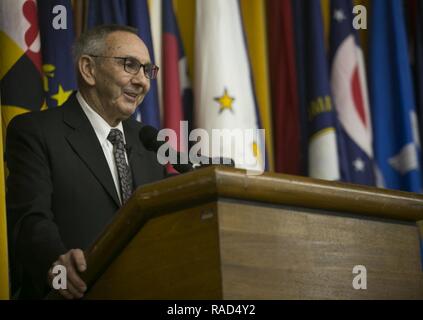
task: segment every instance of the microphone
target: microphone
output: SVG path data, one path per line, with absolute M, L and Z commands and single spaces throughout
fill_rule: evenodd
M 197 169 L 202 167 L 206 167 L 210 165 L 217 164 L 225 164 L 231 167 L 235 167 L 235 163 L 232 159 L 222 158 L 210 158 L 202 155 L 198 155 L 199 162 L 193 163 L 188 160 L 188 163 L 185 164 L 179 163 L 172 164 L 175 170 L 181 173 L 189 172 Z M 148 125 L 146 125 L 141 128 L 139 133 L 139 137 L 145 148 L 150 151 L 157 153 L 159 148 L 168 142 L 158 140 L 159 131 L 155 128 Z M 189 159 L 189 156 L 176 151 L 178 162 L 181 158 L 185 159 Z
M 141 141 L 147 150 L 157 153 L 159 148 L 168 142 L 158 140 L 158 133 L 159 133 L 157 129 L 149 125 L 145 125 L 139 132 L 139 137 Z M 188 164 L 175 163 L 171 163 L 175 170 L 181 173 L 189 172 L 194 170 L 197 167 L 188 160 Z M 176 151 L 178 160 L 181 159 L 181 153 Z M 185 156 L 185 159 L 189 158 Z

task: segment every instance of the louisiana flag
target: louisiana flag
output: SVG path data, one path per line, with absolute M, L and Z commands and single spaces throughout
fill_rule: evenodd
M 40 28 L 44 79 L 43 85 L 46 96 L 47 107 L 52 107 L 61 106 L 69 97 L 76 88 L 75 68 L 72 59 L 71 50 L 74 39 L 73 25 L 72 24 L 73 19 L 71 1 L 69 0 L 44 0 L 38 2 L 38 12 Z
M 309 144 L 308 157 L 308 173 L 311 177 L 316 178 L 330 180 L 340 180 L 340 173 L 337 142 L 336 135 L 338 128 L 336 112 L 331 96 L 329 77 L 329 71 L 324 43 L 324 33 L 320 1 L 307 1 L 304 5 L 304 27 L 305 39 L 304 43 L 306 51 L 305 58 L 307 62 L 305 69 L 306 75 L 306 80 L 307 104 Z
M 415 192 L 422 192 L 420 158 L 420 145 L 417 116 L 415 110 L 415 103 L 411 73 L 408 55 L 408 47 L 403 13 L 402 0 L 374 0 L 372 4 L 370 26 L 369 67 L 369 78 L 370 100 L 372 109 L 374 138 L 374 150 L 377 167 L 377 186 L 393 189 L 398 189 Z
M 348 182 L 370 185 L 374 185 L 374 172 L 372 138 L 372 130 L 363 53 L 360 47 L 357 32 L 353 28 L 352 5 L 351 0 L 331 0 L 330 52 L 331 74 L 331 87 L 334 103 L 336 107 L 338 118 L 340 124 L 337 137 L 341 175 L 341 180 Z
M 195 99 L 195 126 L 206 130 L 211 142 L 208 149 L 208 154 L 214 157 L 232 158 L 235 162 L 236 167 L 262 172 L 265 166 L 264 134 L 257 134 L 257 130 L 260 126 L 256 107 L 254 90 L 251 79 L 251 73 L 238 0 L 204 0 L 196 2 L 195 81 L 194 85 Z M 213 131 L 216 135 L 213 139 Z M 223 139 L 219 140 L 219 134 Z M 201 143 L 205 142 L 201 137 Z

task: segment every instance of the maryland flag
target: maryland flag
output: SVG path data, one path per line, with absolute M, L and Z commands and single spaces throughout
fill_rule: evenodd
M 3 139 L 5 135 L 5 131 L 9 122 L 15 115 L 29 111 L 42 109 L 43 103 L 43 95 L 41 65 L 40 42 L 37 11 L 37 3 L 33 0 L 1 0 L 0 5 L 0 83 L 2 125 Z M 5 206 L 3 170 L 3 164 L 1 161 L 0 178 L 2 180 L 0 194 L 0 298 L 7 299 L 9 295 L 7 246 L 7 239 L 5 229 Z
M 8 123 L 17 114 L 41 109 L 44 99 L 43 94 L 41 64 L 40 41 L 38 23 L 37 6 L 35 0 L 1 0 L 0 5 L 0 72 L 3 133 L 5 132 Z

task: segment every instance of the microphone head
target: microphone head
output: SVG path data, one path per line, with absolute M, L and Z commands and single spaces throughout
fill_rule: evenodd
M 160 147 L 166 143 L 165 141 L 158 141 L 158 137 L 159 131 L 155 128 L 149 125 L 145 125 L 140 129 L 139 134 L 139 138 L 146 149 L 153 152 L 157 153 Z M 186 164 L 182 163 L 179 163 L 180 158 L 180 154 L 181 153 L 177 152 L 177 159 L 176 163 L 171 163 L 175 170 L 181 173 L 188 172 L 194 170 L 191 163 Z
M 139 134 L 139 138 L 147 150 L 157 152 L 161 145 L 166 143 L 162 141 L 158 141 L 157 138 L 159 131 L 155 128 L 151 126 L 147 125 L 145 125 L 140 129 Z

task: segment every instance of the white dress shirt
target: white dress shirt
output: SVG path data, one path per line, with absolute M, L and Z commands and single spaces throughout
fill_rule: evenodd
M 121 131 L 123 135 L 124 143 L 126 143 L 123 127 L 121 122 L 115 127 L 111 127 L 98 113 L 91 108 L 82 96 L 78 90 L 76 97 L 88 119 L 93 127 L 102 148 L 105 157 L 109 166 L 114 181 L 115 187 L 120 201 L 122 204 L 118 174 L 114 156 L 114 146 L 107 138 L 109 134 L 111 129 L 117 129 Z M 128 163 L 128 160 L 126 152 L 125 153 L 126 162 Z

